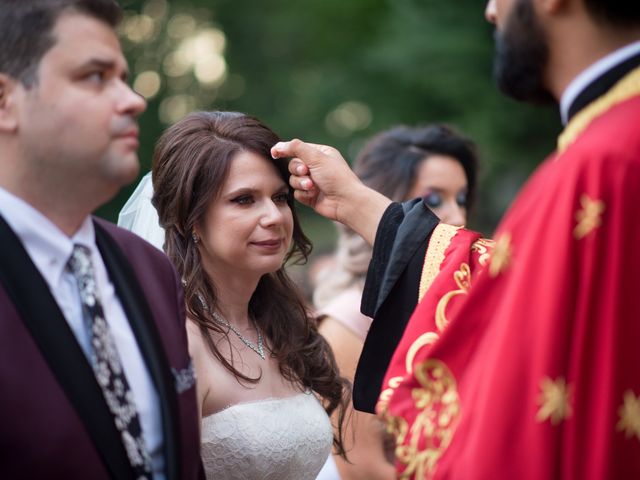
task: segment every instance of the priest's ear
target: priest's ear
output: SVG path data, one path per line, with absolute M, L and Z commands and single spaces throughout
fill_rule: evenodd
M 572 7 L 572 3 L 577 3 L 572 0 L 538 0 L 538 2 L 542 11 L 548 14 L 556 14 L 568 11 L 568 9 Z
M 16 96 L 19 84 L 17 80 L 3 73 L 0 73 L 0 132 L 14 132 L 17 128 L 18 124 L 17 113 L 15 106 Z

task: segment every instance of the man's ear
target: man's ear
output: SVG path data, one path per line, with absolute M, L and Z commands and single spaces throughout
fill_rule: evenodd
M 18 123 L 16 104 L 16 97 L 19 85 L 18 81 L 7 75 L 0 72 L 0 131 L 11 132 L 15 131 L 17 129 Z

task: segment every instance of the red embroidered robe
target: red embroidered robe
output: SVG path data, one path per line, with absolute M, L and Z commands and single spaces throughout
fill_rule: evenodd
M 476 479 L 587 479 L 640 478 L 640 220 L 637 214 L 640 204 L 640 68 L 575 117 L 561 138 L 559 150 L 536 171 L 496 231 L 494 246 L 470 232 L 443 227 L 436 230 L 430 242 L 423 280 L 426 293 L 411 319 L 387 373 L 378 409 L 399 442 L 396 451 L 399 478 Z

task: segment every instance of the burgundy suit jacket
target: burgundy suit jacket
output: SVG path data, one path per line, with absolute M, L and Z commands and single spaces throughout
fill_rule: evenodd
M 0 216 L 0 388 L 0 479 L 130 479 L 133 475 L 113 420 L 87 360 L 43 279 L 17 237 Z M 187 348 L 183 294 L 176 272 L 166 257 L 153 246 L 129 232 L 97 218 L 94 220 L 97 244 L 142 353 L 160 399 L 164 440 L 165 470 L 167 480 L 204 478 L 199 452 L 199 422 L 191 364 Z

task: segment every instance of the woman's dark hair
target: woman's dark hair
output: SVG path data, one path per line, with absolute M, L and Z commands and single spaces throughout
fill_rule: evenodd
M 198 247 L 192 240 L 193 228 L 202 223 L 209 205 L 219 194 L 227 179 L 231 164 L 238 153 L 245 151 L 254 153 L 272 161 L 283 180 L 288 184 L 287 160 L 273 160 L 269 149 L 280 140 L 278 136 L 256 118 L 236 112 L 194 112 L 165 131 L 157 143 L 154 154 L 152 175 L 154 191 L 153 204 L 158 212 L 160 223 L 165 230 L 164 250 L 176 268 L 184 283 L 187 314 L 198 326 L 211 352 L 239 381 L 253 383 L 260 380 L 243 375 L 220 352 L 210 337 L 210 332 L 228 333 L 227 328 L 212 319 L 209 309 L 216 311 L 218 303 L 215 285 L 203 269 Z M 348 384 L 339 374 L 331 349 L 318 332 L 315 319 L 310 316 L 301 293 L 282 268 L 262 276 L 249 302 L 249 315 L 266 337 L 272 353 L 278 360 L 280 371 L 285 378 L 312 390 L 323 398 L 326 411 L 330 414 L 339 406 L 341 425 Z M 293 194 L 287 200 L 293 216 L 293 233 L 292 246 L 284 261 L 306 261 L 311 249 L 311 243 L 302 231 L 294 206 Z M 341 433 L 334 441 L 337 451 L 343 452 Z
M 471 209 L 475 200 L 478 159 L 475 144 L 447 125 L 433 124 L 427 126 L 417 127 L 399 126 L 377 134 L 369 140 L 354 162 L 354 171 L 365 184 L 395 201 L 404 201 L 415 180 L 417 167 L 423 160 L 431 155 L 444 155 L 452 157 L 460 163 L 464 170 L 467 182 L 467 210 Z
M 478 160 L 475 145 L 448 126 L 438 124 L 416 127 L 398 126 L 382 132 L 372 137 L 365 145 L 353 164 L 353 169 L 363 183 L 398 203 L 407 200 L 407 196 L 416 180 L 418 166 L 431 155 L 444 155 L 452 157 L 462 165 L 467 181 L 467 213 L 471 210 L 475 199 Z M 317 308 L 321 308 L 347 289 L 355 285 L 362 290 L 371 257 L 371 247 L 356 232 L 341 224 L 337 224 L 339 235 L 335 256 L 337 260 L 335 267 L 322 272 L 313 295 L 313 302 Z

